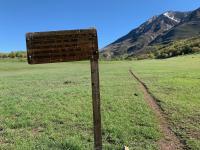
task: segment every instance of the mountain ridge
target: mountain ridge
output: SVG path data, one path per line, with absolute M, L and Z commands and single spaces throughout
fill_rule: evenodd
M 186 30 L 190 33 L 186 33 L 184 37 L 183 34 L 185 32 L 183 29 L 186 25 L 186 27 L 193 28 L 194 25 L 188 25 L 185 23 L 195 23 L 196 20 L 197 27 L 200 28 L 200 8 L 199 8 L 193 11 L 184 12 L 176 11 L 167 11 L 159 15 L 153 17 L 149 19 L 138 27 L 132 30 L 127 34 L 118 39 L 105 47 L 101 50 L 101 56 L 107 59 L 118 57 L 134 55 L 134 54 L 144 50 L 145 47 L 151 45 L 164 42 L 169 42 L 171 38 L 171 40 L 176 39 L 176 35 L 178 35 L 177 39 L 183 39 L 187 37 L 191 37 L 199 34 L 198 32 L 198 34 L 192 30 Z M 180 26 L 183 25 L 183 28 L 179 28 L 177 27 L 182 27 Z M 176 34 L 176 32 L 178 33 L 180 34 Z

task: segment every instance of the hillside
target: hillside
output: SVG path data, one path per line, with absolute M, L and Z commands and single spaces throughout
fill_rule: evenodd
M 153 46 L 159 44 L 164 44 L 178 40 L 183 39 L 187 39 L 193 37 L 198 36 L 200 32 L 200 9 L 199 9 L 189 12 L 185 12 L 169 11 L 162 14 L 158 16 L 155 16 L 150 19 L 137 28 L 131 31 L 126 35 L 120 38 L 114 42 L 102 49 L 101 54 L 102 57 L 107 59 L 119 57 L 123 57 L 138 56 L 141 52 L 148 51 L 149 46 Z
M 128 56 L 127 58 L 135 57 L 138 59 L 152 58 L 161 59 L 168 58 L 180 55 L 190 54 L 195 53 L 199 53 L 200 51 L 200 36 L 195 37 L 186 39 L 178 40 L 173 41 L 167 44 L 159 44 L 152 46 L 147 46 L 145 50 L 141 51 L 138 53 L 137 54 Z

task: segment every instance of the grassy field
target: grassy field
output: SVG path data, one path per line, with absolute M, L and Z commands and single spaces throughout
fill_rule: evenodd
M 137 74 L 146 84 L 155 97 L 159 100 L 161 107 L 167 115 L 172 126 L 172 130 L 185 141 L 188 147 L 195 150 L 200 149 L 200 55 L 191 55 L 189 56 L 180 57 L 163 60 L 155 60 L 135 61 L 132 68 Z
M 6 150 L 13 149 L 19 150 L 40 149 L 46 149 L 87 150 L 93 148 L 92 114 L 90 72 L 90 67 L 89 62 L 76 62 L 55 64 L 39 65 L 30 66 L 24 62 L 13 61 L 0 61 L 0 149 Z M 127 145 L 131 149 L 141 150 L 146 149 L 150 150 L 158 149 L 157 141 L 162 138 L 155 115 L 145 102 L 143 94 L 138 87 L 138 83 L 129 74 L 128 70 L 132 68 L 135 72 L 148 86 L 153 94 L 160 100 L 160 104 L 164 111 L 168 116 L 174 131 L 181 136 L 192 149 L 200 149 L 200 100 L 200 55 L 187 56 L 164 60 L 124 61 L 100 62 L 101 93 L 102 105 L 103 139 L 104 149 L 111 150 L 121 150 L 123 145 Z
M 93 149 L 92 116 L 90 66 L 89 62 L 80 62 L 40 65 L 31 66 L 23 62 L 17 62 L 13 59 L 12 62 L 6 61 L 0 63 L 0 149 L 10 150 L 11 149 L 21 150 L 36 149 L 48 149 L 57 150 L 55 149 L 84 150 Z M 114 149 L 112 150 L 122 149 L 123 145 L 127 145 L 132 149 L 156 149 L 156 142 L 161 136 L 153 113 L 148 107 L 143 99 L 143 95 L 137 88 L 137 83 L 133 80 L 128 71 L 130 66 L 128 62 L 101 62 L 100 67 L 102 107 L 103 137 L 104 149 Z

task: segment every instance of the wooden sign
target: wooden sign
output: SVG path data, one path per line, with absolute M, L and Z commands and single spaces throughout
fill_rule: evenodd
M 81 30 L 70 30 L 62 31 L 40 32 L 36 32 L 28 33 L 26 34 L 27 52 L 28 63 L 31 64 L 36 64 L 49 63 L 60 62 L 75 61 L 84 60 L 88 60 L 94 57 L 98 60 L 98 50 L 97 33 L 96 29 L 83 29 Z
M 93 113 L 94 135 L 94 150 L 102 150 L 102 144 L 101 123 L 101 119 L 100 98 L 99 79 L 98 50 L 97 33 L 96 29 L 84 29 L 80 30 L 57 31 L 45 32 L 39 32 L 27 33 L 26 35 L 28 64 L 40 64 L 44 63 L 65 62 L 69 61 L 90 60 L 91 68 L 91 77 L 92 95 Z

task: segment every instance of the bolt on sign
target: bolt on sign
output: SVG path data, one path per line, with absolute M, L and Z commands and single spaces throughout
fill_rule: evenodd
M 82 29 L 78 30 L 69 30 L 61 31 L 39 32 L 26 33 L 27 56 L 28 62 L 30 64 L 36 64 L 51 63 L 62 62 L 75 61 L 86 60 L 90 60 L 91 68 L 91 72 L 92 94 L 93 113 L 94 133 L 94 150 L 102 150 L 102 145 L 101 124 L 100 101 L 99 78 L 99 69 L 98 60 L 99 56 L 98 49 L 98 44 L 97 33 L 96 29 Z

